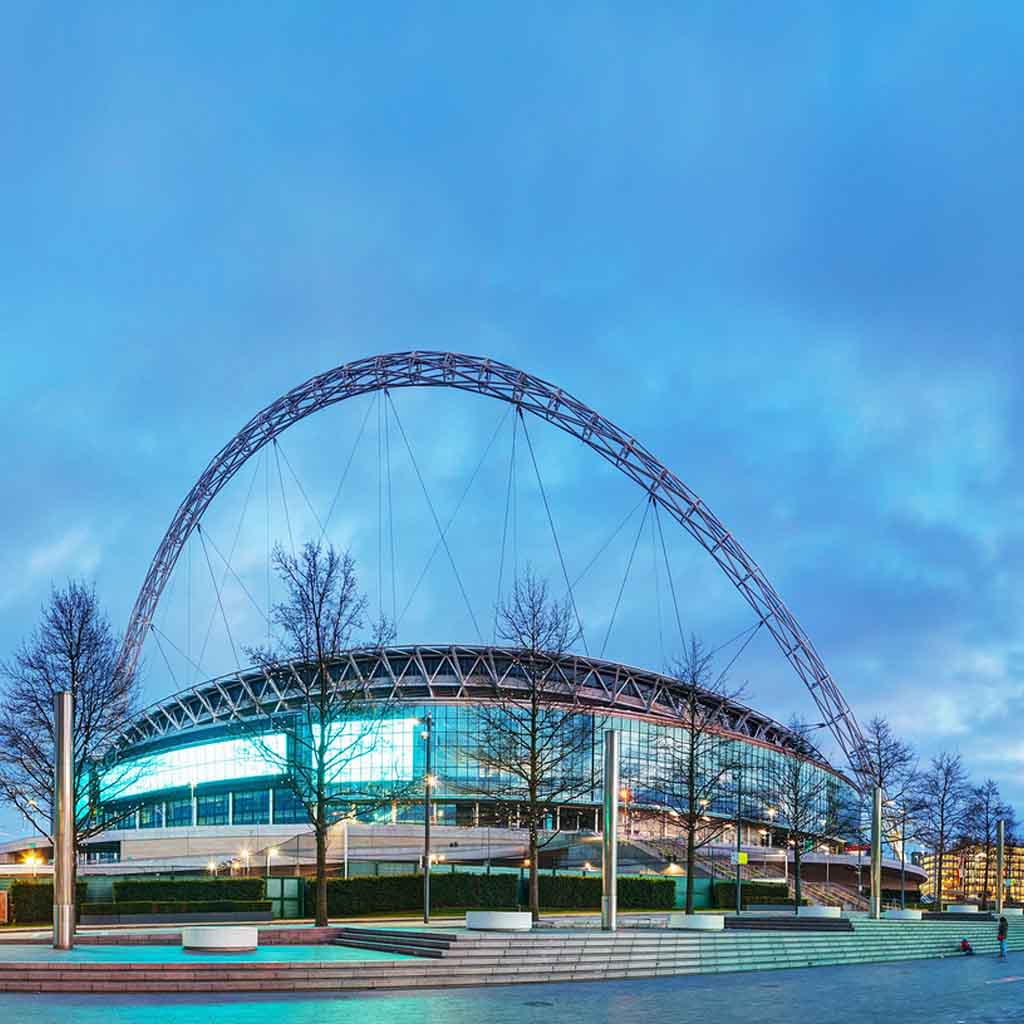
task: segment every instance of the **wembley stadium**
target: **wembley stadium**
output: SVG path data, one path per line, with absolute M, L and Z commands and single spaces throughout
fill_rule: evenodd
M 93 823 L 79 850 L 86 871 L 306 873 L 315 859 L 310 819 L 293 779 L 305 769 L 288 715 L 300 716 L 302 665 L 289 663 L 232 672 L 164 698 L 130 720 L 95 769 L 77 810 Z M 147 638 L 153 634 L 173 680 L 170 658 L 183 652 L 156 624 L 156 610 L 179 561 L 197 537 L 215 590 L 210 609 L 219 609 L 231 649 L 235 647 L 201 522 L 212 502 L 250 459 L 267 480 L 281 433 L 309 416 L 343 402 L 409 388 L 445 389 L 495 400 L 510 407 L 510 466 L 514 466 L 517 430 L 530 446 L 526 419 L 541 421 L 574 438 L 646 494 L 636 508 L 653 509 L 652 557 L 664 559 L 667 582 L 673 578 L 658 516 L 674 523 L 703 549 L 755 616 L 742 647 L 763 627 L 808 693 L 847 764 L 864 764 L 864 741 L 852 710 L 810 639 L 758 565 L 703 500 L 630 434 L 551 383 L 491 359 L 446 352 L 402 352 L 355 361 L 311 378 L 256 414 L 213 458 L 177 509 L 151 564 L 132 611 L 115 672 L 134 673 Z M 529 847 L 520 802 L 470 751 L 495 710 L 522 698 L 527 671 L 522 650 L 480 645 L 358 647 L 333 659 L 331 683 L 359 692 L 367 722 L 350 722 L 356 735 L 372 721 L 373 739 L 326 779 L 336 811 L 327 860 L 344 871 L 399 872 L 422 866 L 425 857 L 454 865 L 522 866 Z M 545 705 L 576 707 L 586 735 L 563 767 L 592 781 L 570 796 L 549 777 L 541 867 L 589 870 L 602 830 L 602 736 L 608 728 L 620 733 L 623 820 L 620 868 L 678 873 L 679 838 L 658 781 L 687 742 L 686 686 L 668 675 L 574 653 L 551 655 L 540 696 Z M 772 770 L 798 759 L 822 780 L 820 800 L 859 808 L 859 787 L 809 742 L 758 710 L 701 690 L 727 754 L 732 784 L 701 808 L 715 841 L 703 845 L 698 870 L 712 876 L 729 868 L 730 854 L 748 851 L 750 876 L 785 878 L 794 854 L 790 824 L 765 793 Z M 862 892 L 859 825 L 825 827 L 834 818 L 823 805 L 821 835 L 799 828 L 804 879 L 848 886 L 855 906 Z M 48 841 L 39 836 L 0 844 L 3 874 L 48 869 Z M 378 484 L 390 495 L 390 467 L 377 444 Z M 393 416 L 407 447 L 408 439 L 390 397 L 376 406 L 379 415 Z M 543 499 L 563 576 L 572 592 L 547 499 Z M 882 884 L 895 889 L 900 865 L 886 860 Z M 239 574 L 210 538 L 227 582 Z M 424 855 L 424 823 L 433 825 L 430 854 Z M 186 643 L 187 679 L 198 677 Z M 924 873 L 908 867 L 910 887 L 916 887 Z M 270 500 L 267 484 L 265 516 L 269 546 Z M 509 469 L 506 504 L 518 477 Z M 434 516 L 442 546 L 448 537 Z M 533 459 L 541 497 L 543 481 Z
M 176 694 L 140 713 L 120 739 L 118 763 L 96 778 L 94 812 L 111 825 L 85 845 L 85 863 L 141 871 L 310 870 L 314 854 L 307 813 L 282 771 L 286 734 L 261 727 L 259 717 L 272 699 L 275 724 L 297 710 L 301 695 L 290 666 L 225 676 Z M 344 794 L 346 809 L 329 852 L 332 862 L 410 870 L 421 859 L 426 747 L 421 726 L 429 713 L 432 721 L 433 777 L 430 799 L 436 861 L 517 865 L 525 854 L 527 839 L 514 801 L 494 799 L 493 779 L 465 753 L 480 728 L 481 706 L 522 696 L 525 683 L 520 651 L 504 647 L 416 647 L 359 650 L 337 659 L 330 672 L 336 685 L 360 690 L 368 704 L 387 702 L 375 736 L 330 779 L 331 791 Z M 625 860 L 638 870 L 673 870 L 676 834 L 660 809 L 658 782 L 665 774 L 662 762 L 687 738 L 681 717 L 685 687 L 672 677 L 591 658 L 567 655 L 554 659 L 543 680 L 544 698 L 556 704 L 572 692 L 589 734 L 580 756 L 590 759 L 595 788 L 548 807 L 545 828 L 558 838 L 546 848 L 546 866 L 584 867 L 588 841 L 602 830 L 600 786 L 603 730 L 619 730 L 626 807 Z M 787 823 L 758 794 L 766 791 L 766 776 L 777 759 L 808 756 L 807 741 L 755 709 L 706 693 L 700 699 L 715 703 L 716 722 L 732 764 L 742 764 L 740 813 L 731 787 L 706 813 L 729 822 L 721 850 L 735 846 L 735 822 L 740 822 L 740 845 L 775 876 L 785 873 Z M 854 784 L 812 748 L 812 770 L 827 777 L 833 794 L 855 806 L 858 798 Z M 841 870 L 843 835 L 826 844 L 834 874 Z

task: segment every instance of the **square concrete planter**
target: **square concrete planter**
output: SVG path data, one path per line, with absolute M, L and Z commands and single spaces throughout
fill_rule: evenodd
M 890 920 L 904 920 L 921 921 L 923 912 L 919 910 L 909 909 L 892 909 L 883 911 L 882 918 Z
M 957 913 L 961 914 L 968 913 L 978 913 L 979 909 L 976 904 L 970 903 L 972 904 L 948 904 L 946 907 L 946 912 L 951 913 Z

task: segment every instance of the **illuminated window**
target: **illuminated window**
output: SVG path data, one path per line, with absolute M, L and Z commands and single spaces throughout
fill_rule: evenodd
M 413 739 L 420 724 L 417 718 L 377 720 L 349 720 L 331 728 L 327 743 L 326 762 L 329 784 L 350 783 L 409 781 L 413 775 Z M 319 726 L 313 726 L 313 745 L 319 742 Z
M 144 793 L 183 787 L 209 782 L 282 775 L 287 742 L 283 733 L 261 737 L 258 742 L 247 739 L 232 739 L 160 752 L 124 763 L 108 771 L 103 778 L 103 800 L 123 799 Z
M 233 797 L 234 803 L 232 820 L 234 824 L 269 824 L 269 791 L 265 790 L 255 791 L 234 792 Z
M 197 824 L 202 825 L 227 825 L 229 817 L 229 795 L 226 793 L 214 795 L 202 796 L 197 797 Z

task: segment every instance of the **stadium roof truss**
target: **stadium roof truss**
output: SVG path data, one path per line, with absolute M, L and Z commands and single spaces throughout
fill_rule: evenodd
M 611 713 L 652 717 L 677 725 L 685 724 L 688 690 L 677 679 L 657 673 L 574 654 L 534 657 L 521 650 L 490 646 L 404 646 L 353 650 L 332 661 L 330 685 L 362 691 L 368 701 L 377 700 L 397 705 L 428 701 L 476 703 L 496 697 L 511 700 L 528 692 L 527 660 L 545 700 L 553 705 L 572 703 L 594 714 Z M 310 697 L 309 687 L 299 682 L 300 667 L 290 662 L 226 675 L 174 695 L 142 711 L 120 736 L 120 749 L 143 745 L 166 737 L 259 715 L 275 716 L 299 707 Z M 716 705 L 717 721 L 724 733 L 779 748 L 807 751 L 807 743 L 778 722 L 743 705 L 708 692 L 705 700 Z M 824 763 L 828 762 L 818 751 L 813 752 Z

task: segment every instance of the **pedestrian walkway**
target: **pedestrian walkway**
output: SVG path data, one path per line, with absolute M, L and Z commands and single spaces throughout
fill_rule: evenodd
M 531 933 L 476 933 L 457 928 L 437 929 L 453 941 L 439 944 L 440 957 L 380 956 L 380 928 L 374 950 L 347 949 L 345 958 L 334 955 L 342 946 L 306 945 L 302 957 L 292 955 L 287 945 L 260 950 L 258 957 L 242 954 L 227 961 L 212 962 L 177 952 L 174 956 L 142 955 L 143 947 L 120 946 L 121 955 L 98 964 L 94 946 L 46 957 L 21 952 L 42 947 L 0 946 L 0 991 L 79 991 L 102 992 L 161 991 L 291 991 L 321 989 L 347 990 L 444 987 L 538 982 L 583 981 L 693 974 L 711 974 L 960 956 L 957 944 L 965 934 L 979 954 L 996 953 L 996 932 L 992 923 L 870 921 L 855 918 L 853 932 L 734 931 L 717 933 L 635 928 L 609 933 L 588 929 L 547 929 Z M 1024 950 L 1024 927 L 1010 931 L 1010 950 Z M 392 929 L 398 949 L 409 930 Z

